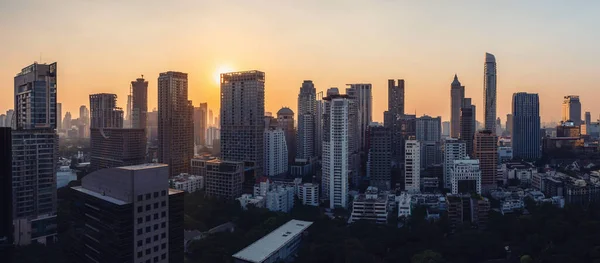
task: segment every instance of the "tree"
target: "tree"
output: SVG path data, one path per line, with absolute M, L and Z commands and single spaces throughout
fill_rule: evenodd
M 431 250 L 426 250 L 422 252 L 413 256 L 411 260 L 411 263 L 441 263 L 445 262 L 441 254 L 438 253 Z

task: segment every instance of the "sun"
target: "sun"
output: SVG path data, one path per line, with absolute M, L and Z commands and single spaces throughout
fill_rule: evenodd
M 233 68 L 227 65 L 221 65 L 217 67 L 214 73 L 214 80 L 216 84 L 220 84 L 220 74 L 234 71 Z

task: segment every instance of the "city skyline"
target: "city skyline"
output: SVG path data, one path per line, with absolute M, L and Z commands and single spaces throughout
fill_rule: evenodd
M 593 88 L 598 79 L 593 70 L 593 64 L 599 56 L 592 44 L 598 33 L 592 30 L 594 8 L 582 8 L 576 4 L 547 3 L 541 7 L 527 3 L 474 3 L 468 8 L 441 2 L 430 13 L 437 20 L 445 20 L 438 30 L 433 30 L 434 24 L 425 17 L 416 17 L 412 13 L 425 13 L 434 4 L 378 2 L 367 6 L 352 1 L 338 10 L 326 3 L 277 3 L 280 13 L 262 17 L 266 3 L 255 4 L 219 5 L 207 2 L 179 2 L 167 8 L 150 1 L 142 6 L 130 3 L 87 3 L 72 2 L 72 7 L 56 6 L 49 3 L 5 3 L 0 13 L 0 24 L 17 26 L 0 27 L 0 34 L 7 36 L 6 47 L 0 53 L 5 59 L 0 68 L 0 86 L 9 86 L 14 69 L 36 62 L 56 61 L 60 63 L 59 74 L 64 76 L 59 84 L 63 92 L 58 99 L 63 105 L 62 112 L 75 112 L 88 95 L 102 92 L 118 94 L 119 107 L 125 108 L 130 80 L 143 73 L 149 79 L 148 110 L 157 107 L 157 74 L 169 70 L 188 72 L 190 77 L 190 99 L 195 102 L 208 102 L 215 111 L 219 106 L 219 86 L 214 77 L 223 72 L 256 69 L 267 72 L 265 111 L 275 112 L 284 105 L 296 110 L 296 91 L 298 84 L 307 79 L 312 80 L 318 92 L 331 87 L 343 87 L 345 83 L 373 83 L 373 121 L 382 121 L 385 108 L 387 79 L 400 79 L 406 80 L 406 112 L 436 116 L 449 121 L 448 85 L 456 72 L 467 89 L 465 96 L 473 98 L 479 121 L 483 119 L 483 81 L 481 67 L 485 51 L 494 54 L 498 62 L 497 116 L 505 117 L 510 111 L 512 94 L 520 91 L 540 94 L 542 121 L 559 120 L 562 97 L 571 93 L 582 97 L 582 110 L 592 112 L 592 120 L 597 118 L 600 107 L 585 99 L 597 95 Z M 159 10 L 176 8 L 183 13 L 171 22 L 171 16 L 159 16 L 151 23 L 140 27 L 141 15 L 163 14 Z M 39 16 L 53 21 L 65 36 L 60 38 L 43 37 L 58 32 L 34 27 Z M 243 37 L 249 34 L 257 36 L 252 44 L 239 45 L 222 37 L 225 32 Z M 248 21 L 248 30 L 236 28 L 240 21 L 222 16 L 225 11 L 234 15 L 243 12 Z M 157 37 L 171 29 L 177 41 L 170 42 L 158 41 Z M 305 12 L 313 12 L 315 21 L 293 22 Z M 10 97 L 1 97 L 0 112 L 11 108 Z M 48 41 L 28 41 L 29 35 L 21 35 L 20 31 L 28 31 Z M 69 11 L 81 7 L 96 11 L 84 15 Z M 105 20 L 113 16 L 110 24 L 119 23 L 115 30 L 106 30 Z M 578 39 L 579 46 L 575 49 L 560 39 Z M 471 25 L 485 18 L 489 23 L 486 29 Z M 122 45 L 131 38 L 142 39 L 144 44 Z M 558 12 L 572 22 L 565 24 L 554 17 Z M 129 61 L 143 61 L 133 66 L 119 66 Z M 176 24 L 186 22 L 188 30 L 177 28 Z M 188 35 L 208 35 L 210 41 Z M 363 12 L 360 19 L 343 19 Z M 188 24 L 195 17 L 194 11 L 203 18 Z M 516 21 L 504 21 L 508 13 Z M 571 10 L 577 10 L 577 17 L 569 15 Z M 201 24 L 205 18 L 215 22 Z M 404 19 L 415 22 L 405 26 Z M 244 12 L 246 8 L 258 12 Z M 445 45 L 437 45 L 443 38 Z M 362 41 L 344 41 L 349 38 Z M 348 22 L 341 25 L 336 20 Z

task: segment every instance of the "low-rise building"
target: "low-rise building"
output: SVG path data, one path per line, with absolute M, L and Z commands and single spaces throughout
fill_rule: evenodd
M 411 194 L 404 192 L 400 194 L 402 195 L 397 196 L 396 198 L 398 205 L 398 217 L 409 217 L 411 214 Z
M 502 169 L 503 173 L 502 177 L 506 183 L 510 180 L 517 180 L 523 185 L 529 186 L 533 183 L 534 177 L 537 173 L 537 168 L 533 164 L 525 162 L 510 162 L 502 164 Z
M 301 200 L 303 205 L 318 206 L 319 204 L 319 185 L 317 184 L 309 183 L 306 183 L 299 185 L 298 192 L 298 196 L 300 200 Z
M 200 190 L 204 189 L 204 178 L 201 176 L 197 176 L 184 173 L 176 176 L 169 180 L 170 184 L 172 188 L 190 193 Z
M 242 194 L 242 196 L 236 199 L 240 202 L 240 206 L 245 210 L 248 208 L 248 205 L 252 205 L 258 208 L 264 208 L 265 206 L 265 197 L 263 196 L 254 196 L 250 194 Z
M 502 200 L 500 207 L 500 211 L 503 215 L 516 212 L 516 211 L 524 209 L 525 206 L 523 200 L 517 199 L 508 199 L 503 201 Z
M 277 186 L 267 192 L 266 197 L 266 208 L 271 211 L 282 212 L 290 212 L 294 205 L 294 187 Z
M 451 226 L 454 227 L 466 224 L 480 228 L 485 228 L 488 220 L 490 208 L 490 203 L 488 199 L 480 196 L 471 196 L 473 195 L 447 195 L 448 218 Z
M 217 159 L 212 159 L 210 160 L 205 160 L 203 165 L 204 171 L 200 171 L 201 174 L 206 174 L 205 181 L 206 195 L 208 196 L 233 200 L 241 196 L 242 192 L 242 184 L 244 180 L 244 162 L 239 162 L 225 161 Z
M 353 203 L 352 212 L 349 221 L 351 223 L 361 220 L 365 220 L 370 221 L 377 223 L 386 223 L 388 214 L 388 199 L 387 194 L 380 194 L 377 187 L 369 186 L 364 194 L 360 194 L 354 199 Z

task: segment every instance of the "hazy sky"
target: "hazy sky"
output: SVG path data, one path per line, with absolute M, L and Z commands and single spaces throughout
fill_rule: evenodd
M 542 120 L 559 120 L 562 96 L 570 94 L 581 95 L 582 111 L 591 111 L 594 121 L 600 113 L 600 103 L 595 102 L 599 95 L 600 71 L 600 1 L 567 1 L 535 0 L 474 1 L 326 0 L 213 0 L 209 1 L 67 0 L 54 1 L 0 0 L 0 89 L 0 113 L 13 106 L 13 77 L 24 67 L 35 61 L 59 62 L 58 97 L 63 106 L 63 114 L 68 111 L 78 118 L 80 105 L 89 105 L 89 94 L 102 92 L 118 94 L 119 105 L 125 106 L 130 82 L 142 74 L 149 82 L 149 110 L 157 106 L 157 81 L 158 73 L 171 70 L 189 73 L 189 97 L 196 106 L 201 102 L 208 102 L 210 108 L 217 112 L 219 101 L 219 87 L 215 80 L 218 71 L 259 69 L 266 72 L 266 111 L 276 112 L 282 105 L 297 110 L 297 95 L 303 79 L 313 80 L 319 92 L 331 87 L 344 88 L 347 83 L 373 83 L 373 116 L 375 121 L 382 121 L 387 105 L 387 79 L 406 79 L 406 111 L 448 118 L 450 110 L 450 85 L 455 72 L 478 108 L 477 119 L 482 120 L 483 68 L 485 51 L 495 54 L 498 64 L 498 114 L 504 122 L 511 105 L 512 93 L 520 91 L 540 93 Z

